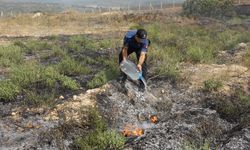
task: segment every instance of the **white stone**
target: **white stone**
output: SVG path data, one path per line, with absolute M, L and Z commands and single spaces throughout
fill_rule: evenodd
M 163 90 L 162 88 L 161 93 L 164 94 L 165 92 L 164 88 Z
M 73 100 L 76 100 L 77 98 L 77 96 L 75 95 L 73 95 Z
M 238 46 L 239 49 L 246 49 L 247 48 L 247 44 L 245 43 L 239 43 Z

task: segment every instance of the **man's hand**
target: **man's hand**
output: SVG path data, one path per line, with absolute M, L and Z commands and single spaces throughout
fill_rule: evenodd
M 139 59 L 139 61 L 137 67 L 139 70 L 140 71 L 142 71 L 142 64 L 143 64 L 145 60 L 146 54 L 145 52 L 141 52 Z
M 142 70 L 142 66 L 139 64 L 138 63 L 137 67 L 140 72 Z
M 123 47 L 122 51 L 123 61 L 126 61 L 126 59 L 128 56 L 128 51 L 127 53 L 128 49 L 127 47 Z

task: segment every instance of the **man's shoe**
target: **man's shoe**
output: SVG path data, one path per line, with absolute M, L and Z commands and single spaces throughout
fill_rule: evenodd
M 140 81 L 139 89 L 137 89 L 141 92 L 144 92 L 145 90 L 145 85 L 141 82 Z
M 117 82 L 122 83 L 120 84 L 125 84 L 126 80 L 123 76 L 120 76 L 117 78 Z

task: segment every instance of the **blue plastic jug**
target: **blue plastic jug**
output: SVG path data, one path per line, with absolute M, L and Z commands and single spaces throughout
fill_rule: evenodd
M 120 66 L 121 70 L 133 80 L 142 80 L 142 81 L 146 87 L 146 82 L 142 75 L 142 72 L 138 70 L 137 66 L 132 61 L 128 60 L 124 61 L 123 60 L 120 64 Z

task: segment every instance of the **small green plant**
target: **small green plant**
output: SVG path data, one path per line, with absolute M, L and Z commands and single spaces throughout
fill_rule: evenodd
M 74 141 L 74 145 L 76 145 L 79 149 L 84 150 L 97 150 L 112 149 L 116 149 L 118 150 L 123 148 L 125 143 L 125 139 L 121 134 L 116 131 L 108 129 L 107 128 L 106 124 L 97 111 L 97 110 L 94 109 L 90 111 L 89 118 L 89 124 L 91 128 L 90 127 L 91 130 L 87 136 L 80 137 Z
M 40 67 L 36 62 L 31 62 L 29 63 L 25 63 L 27 64 L 13 66 L 11 69 L 10 76 L 11 81 L 15 84 L 20 85 L 22 87 L 27 87 L 34 83 L 38 81 L 40 81 L 40 76 L 41 72 Z
M 91 88 L 95 88 L 100 86 L 108 82 L 109 78 L 108 73 L 109 75 L 109 71 L 107 70 L 105 71 L 101 71 L 95 75 L 93 79 L 87 83 L 87 87 Z
M 78 52 L 83 51 L 82 45 L 83 47 L 85 38 L 83 38 L 80 36 L 73 36 L 69 38 L 69 40 L 66 45 L 70 52 Z
M 234 1 L 232 0 L 186 0 L 183 4 L 183 13 L 186 15 L 191 16 L 189 15 L 196 16 L 215 17 L 219 17 L 226 16 L 230 15 L 231 16 L 235 13 L 233 7 L 233 5 Z
M 48 88 L 53 88 L 51 89 L 55 88 L 56 84 L 59 82 L 63 88 L 72 89 L 70 90 L 75 90 L 79 88 L 79 85 L 75 82 L 77 81 L 73 80 L 70 78 L 59 73 L 54 67 L 50 66 L 48 67 L 42 68 L 41 77 L 41 79 L 39 80 L 43 81 L 43 84 Z
M 107 69 L 101 71 L 96 74 L 95 75 L 93 79 L 87 83 L 87 86 L 90 88 L 94 88 L 100 86 L 117 77 L 119 73 L 117 65 L 114 60 L 105 60 L 104 63 L 105 64 Z
M 20 47 L 21 47 L 24 52 L 28 54 L 35 54 L 35 53 L 40 51 L 42 50 L 46 50 L 51 48 L 51 45 L 46 42 L 38 40 L 28 40 L 23 42 L 19 41 L 17 41 L 13 44 Z
M 18 91 L 18 92 L 22 92 L 26 99 L 25 103 L 29 104 L 31 103 L 36 105 L 39 101 L 40 102 L 53 99 L 59 90 L 60 89 L 65 89 L 76 90 L 80 87 L 79 86 L 76 81 L 66 76 L 59 73 L 59 71 L 52 66 L 49 66 L 45 67 L 40 65 L 35 62 L 30 62 L 26 64 L 25 64 L 20 67 L 21 66 L 13 66 L 11 69 L 10 76 L 10 80 L 12 84 L 8 85 L 11 87 L 13 86 L 20 87 Z M 20 93 L 16 93 L 14 94 L 18 94 Z M 13 90 L 15 89 L 14 87 Z M 31 91 L 33 92 L 28 92 Z M 51 92 L 54 91 L 56 92 Z
M 167 48 L 165 49 L 158 49 L 152 52 L 149 53 L 150 57 L 148 61 L 154 68 L 155 75 L 159 75 L 171 78 L 172 79 L 177 79 L 179 76 L 179 71 L 178 64 L 180 60 L 180 55 L 177 53 L 174 54 L 174 53 L 171 48 Z
M 100 40 L 99 43 L 99 47 L 103 49 L 111 48 L 112 44 L 113 41 L 112 41 L 108 39 L 102 39 L 104 40 Z
M 210 79 L 205 81 L 204 82 L 204 90 L 207 91 L 211 91 L 209 92 L 213 91 L 216 91 L 223 86 L 222 82 L 218 80 Z
M 165 30 L 162 26 L 162 25 L 158 23 L 156 23 L 148 25 L 145 27 L 148 32 L 148 34 L 151 40 L 155 42 L 161 42 L 161 40 L 162 40 L 160 35 L 165 32 Z
M 91 38 L 86 36 L 87 35 L 75 35 L 70 37 L 68 43 L 67 41 L 67 45 L 66 45 L 69 50 L 69 51 L 73 52 L 77 52 L 77 53 L 87 50 L 96 50 L 100 48 L 98 41 L 95 40 Z
M 241 124 L 242 125 L 248 125 L 250 124 L 250 120 L 246 120 L 250 117 L 248 112 L 250 108 L 250 95 L 245 92 L 241 89 L 236 89 L 236 91 L 229 97 L 219 97 L 218 100 L 214 101 L 215 105 L 215 108 L 222 117 L 229 121 L 233 122 L 237 122 Z
M 0 46 L 0 66 L 6 67 L 10 67 L 12 65 L 18 64 L 22 64 L 24 62 L 23 59 L 23 55 L 20 48 L 18 46 L 10 45 L 8 46 Z
M 2 80 L 4 81 L 0 81 L 0 101 L 9 101 L 14 100 L 19 93 L 21 89 L 18 85 L 15 84 L 10 81 L 6 80 Z
M 79 89 L 79 84 L 74 80 L 73 80 L 70 78 L 66 76 L 61 76 L 60 75 L 59 80 L 64 88 L 69 88 L 67 89 L 75 90 Z
M 203 50 L 202 51 L 200 47 L 190 47 L 187 52 L 187 54 L 188 60 L 189 60 L 193 61 L 197 63 L 197 62 L 201 62 L 202 61 L 204 57 L 202 56 L 204 55 Z
M 62 61 L 57 64 L 56 67 L 59 71 L 62 74 L 71 76 L 76 75 L 87 74 L 91 71 L 90 70 L 86 65 L 82 64 L 81 63 L 77 61 L 72 58 L 68 57 L 65 57 Z
M 243 57 L 243 62 L 245 65 L 250 67 L 250 49 L 248 49 L 247 52 Z
M 235 48 L 236 48 L 237 44 L 242 43 L 242 42 L 245 43 L 250 42 L 250 37 L 248 36 L 250 32 L 248 31 L 244 32 L 240 32 L 233 30 L 228 29 L 223 32 L 218 34 L 217 40 L 221 42 L 219 43 L 222 43 L 222 49 L 225 50 L 231 50 Z
M 49 105 L 51 106 L 53 105 L 55 101 L 54 101 L 56 97 L 56 94 L 54 90 L 51 91 L 45 90 L 41 92 L 42 91 L 35 91 L 37 90 L 32 91 L 28 90 L 24 90 L 25 95 L 25 99 L 24 99 L 23 103 L 27 105 L 38 106 L 42 105 L 43 104 Z
M 51 41 L 52 40 L 53 41 L 57 41 L 61 38 L 60 37 L 59 35 L 52 35 L 48 37 L 48 40 Z
M 248 110 L 250 107 L 250 95 L 243 91 L 244 90 L 238 89 L 240 90 L 236 91 L 236 94 L 239 100 L 239 102 L 242 107 L 240 107 L 244 110 Z
M 132 30 L 143 28 L 144 27 L 138 24 L 133 24 L 135 25 L 131 25 L 129 29 Z
M 196 63 L 202 63 L 211 61 L 212 62 L 214 58 L 213 51 L 208 49 L 205 49 L 205 46 L 203 50 L 202 47 L 203 46 L 196 46 L 194 45 L 189 47 L 186 53 L 187 54 L 186 56 L 186 60 L 189 61 Z
M 187 144 L 183 144 L 185 145 L 183 149 L 184 150 L 211 150 L 210 145 L 208 141 L 206 141 L 202 144 L 204 145 L 196 146 L 195 146 L 189 143 Z
M 51 51 L 48 52 L 40 56 L 41 58 L 47 60 L 52 59 L 59 58 L 59 60 L 61 60 L 65 58 L 65 56 L 66 58 L 68 54 L 67 51 L 58 46 L 53 46 Z

